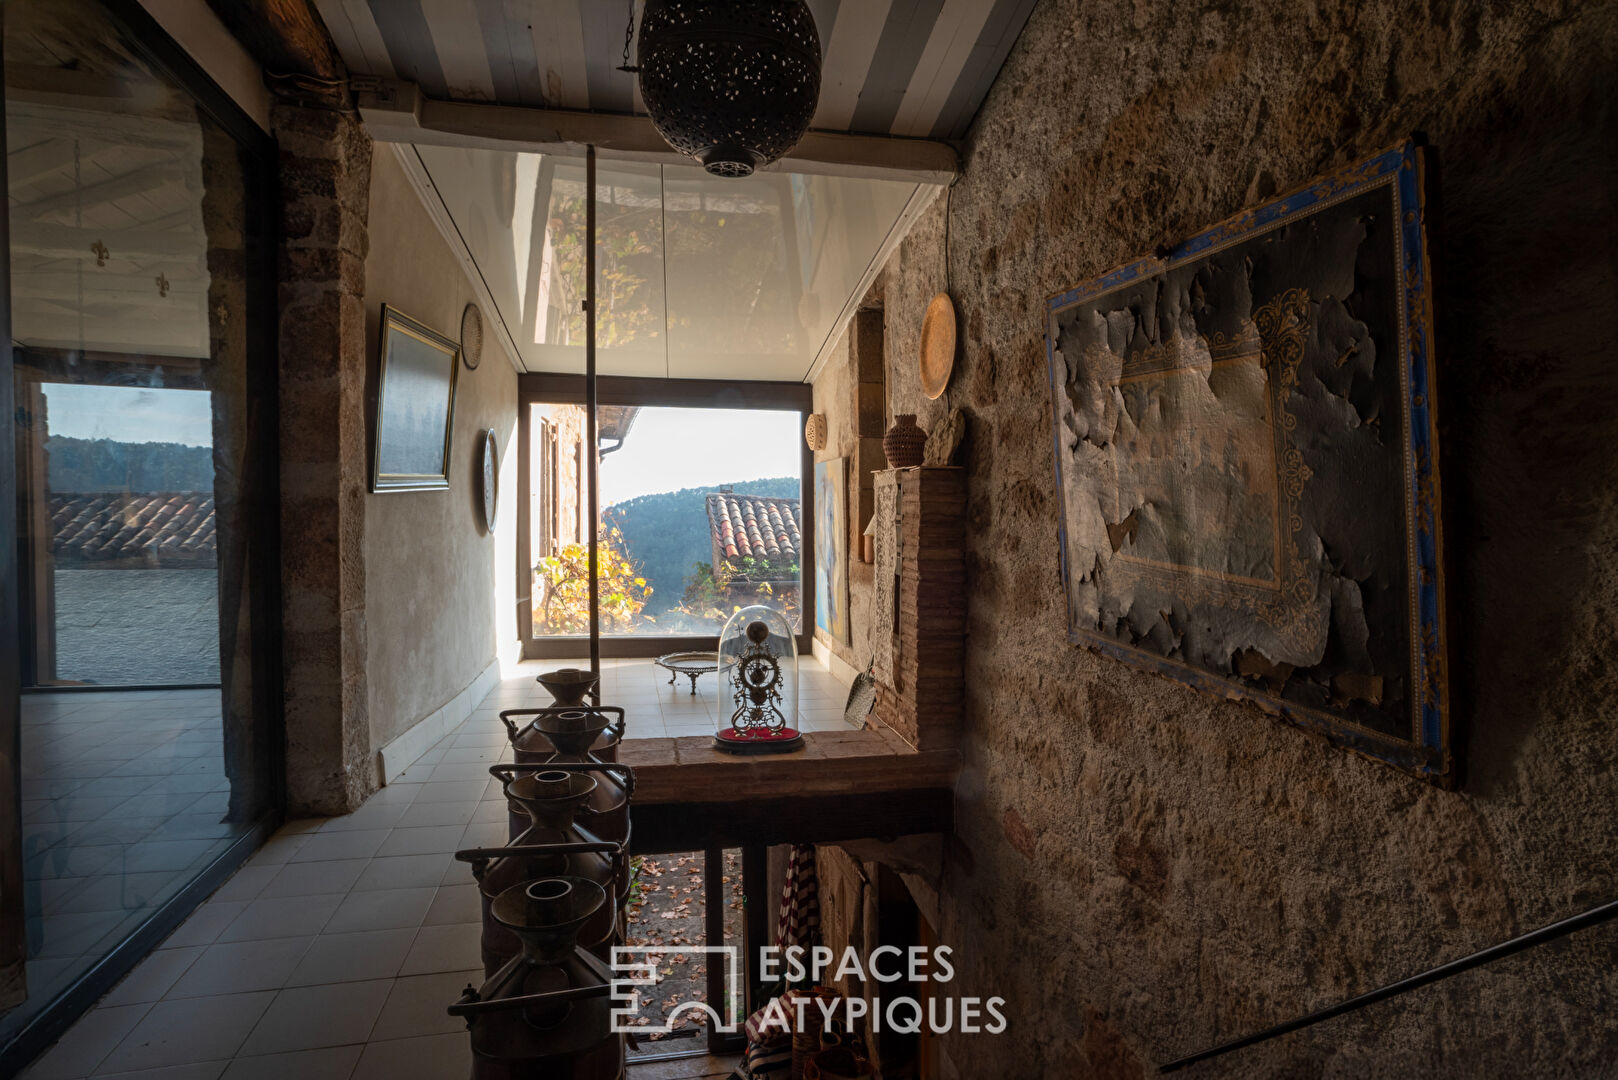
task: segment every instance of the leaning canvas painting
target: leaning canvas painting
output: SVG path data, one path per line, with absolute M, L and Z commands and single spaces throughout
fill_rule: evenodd
M 1161 259 L 1143 259 L 1050 299 L 1046 327 L 1069 632 L 1074 641 L 1227 697 L 1244 698 L 1352 747 L 1441 782 L 1451 775 L 1433 389 L 1430 276 L 1425 239 L 1424 150 L 1409 142 L 1208 230 Z
M 815 608 L 816 626 L 840 642 L 849 642 L 846 557 L 848 538 L 844 484 L 847 458 L 837 458 L 815 463 Z

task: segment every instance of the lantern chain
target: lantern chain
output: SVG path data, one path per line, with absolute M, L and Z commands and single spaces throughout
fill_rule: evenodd
M 623 62 L 617 70 L 629 73 L 638 73 L 638 66 L 631 65 L 630 60 L 634 31 L 634 0 L 628 0 L 628 17 L 626 27 L 622 58 Z

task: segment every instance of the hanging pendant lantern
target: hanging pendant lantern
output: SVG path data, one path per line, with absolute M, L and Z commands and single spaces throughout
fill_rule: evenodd
M 712 175 L 742 178 L 791 151 L 807 130 L 818 102 L 821 78 L 821 46 L 814 20 L 804 0 L 646 0 L 640 28 L 638 54 L 640 91 L 655 128 L 674 149 L 696 159 Z

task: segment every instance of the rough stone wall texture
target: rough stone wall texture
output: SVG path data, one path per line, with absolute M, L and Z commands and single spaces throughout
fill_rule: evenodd
M 283 666 L 288 811 L 295 816 L 344 813 L 355 809 L 377 785 L 366 714 L 367 692 L 365 523 L 366 463 L 364 303 L 372 143 L 355 115 L 277 104 L 272 118 L 279 147 L 281 230 L 278 277 L 279 313 Z
M 978 116 L 950 206 L 949 281 L 961 315 L 963 354 L 946 397 L 924 401 L 914 371 L 926 299 L 944 284 L 944 200 L 937 202 L 892 258 L 885 275 L 889 413 L 914 411 L 929 429 L 955 404 L 969 412 L 969 631 L 965 772 L 940 885 L 940 938 L 958 949 L 957 993 L 1008 997 L 1007 1035 L 944 1038 L 945 1076 L 1141 1077 L 1173 1057 L 1368 989 L 1618 895 L 1617 674 L 1608 656 L 1618 587 L 1614 409 L 1618 407 L 1618 243 L 1613 224 L 1618 202 L 1618 6 L 1569 0 L 1176 5 L 1048 0 L 1038 6 Z M 1418 131 L 1442 151 L 1445 230 L 1439 240 L 1442 457 L 1454 616 L 1456 712 L 1469 733 L 1462 789 L 1446 793 L 1263 716 L 1070 646 L 1064 639 L 1041 312 L 1044 297 Z M 1609 926 L 1197 1069 L 1187 1076 L 1607 1076 L 1618 1056 L 1618 929 Z
M 501 345 L 489 333 L 477 370 L 458 370 L 449 490 L 370 495 L 364 503 L 369 736 L 379 749 L 462 692 L 501 652 L 517 646 L 515 575 L 517 374 Z M 411 185 L 392 147 L 378 146 L 371 166 L 371 248 L 366 264 L 365 341 L 363 354 L 376 371 L 381 305 L 389 304 L 458 340 L 462 311 L 475 297 L 468 279 Z M 483 431 L 494 429 L 500 457 L 500 507 L 493 536 L 483 530 L 477 449 Z

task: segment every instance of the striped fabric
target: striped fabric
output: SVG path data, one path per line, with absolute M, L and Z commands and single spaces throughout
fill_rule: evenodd
M 795 945 L 809 947 L 820 943 L 820 910 L 814 846 L 810 845 L 794 845 L 789 854 L 778 920 L 778 943 L 783 947 Z
M 745 1052 L 743 1060 L 732 1075 L 737 1080 L 753 1080 L 753 1078 L 784 1077 L 789 1075 L 792 1067 L 792 1052 L 790 1039 L 778 1039 L 767 1043 L 750 1043 Z
M 415 81 L 430 98 L 639 114 L 645 113 L 633 75 L 619 72 L 628 7 L 625 3 L 597 0 L 316 0 L 317 7 L 350 72 Z M 808 0 L 820 34 L 823 59 L 822 94 L 812 126 L 823 130 L 954 139 L 963 136 L 1037 0 Z

